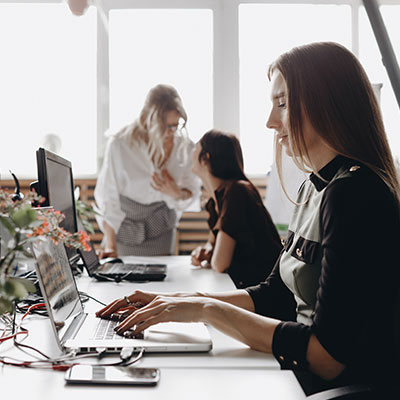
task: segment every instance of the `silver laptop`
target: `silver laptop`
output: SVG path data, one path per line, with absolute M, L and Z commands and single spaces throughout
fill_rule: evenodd
M 133 347 L 136 352 L 144 347 L 146 352 L 208 352 L 212 347 L 212 342 L 208 330 L 203 323 L 164 323 L 152 326 L 145 331 L 141 338 L 132 338 L 127 335 L 123 337 L 115 334 L 113 329 L 118 322 L 100 319 L 94 315 L 85 313 L 79 295 L 74 278 L 69 265 L 65 249 L 62 244 L 55 245 L 49 238 L 37 240 L 32 247 L 36 261 L 36 268 L 42 293 L 58 345 L 62 351 L 69 351 L 73 350 L 80 353 L 92 352 L 102 348 L 109 352 L 118 352 L 125 347 Z

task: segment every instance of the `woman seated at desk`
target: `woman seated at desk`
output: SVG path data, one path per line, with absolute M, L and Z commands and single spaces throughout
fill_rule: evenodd
M 206 190 L 210 197 L 206 205 L 209 216 L 208 222 L 210 229 L 209 237 L 206 244 L 195 249 L 191 255 L 193 265 L 205 267 L 210 267 L 219 272 L 227 272 L 238 289 L 256 284 L 265 279 L 271 271 L 278 257 L 282 247 L 279 235 L 265 207 L 258 191 L 245 175 L 243 169 L 243 157 L 239 141 L 234 135 L 215 130 L 211 130 L 204 135 L 197 144 L 192 155 L 192 171 L 200 177 Z
M 356 57 L 344 47 L 331 42 L 311 44 L 295 48 L 279 57 L 268 70 L 272 84 L 272 109 L 266 125 L 275 131 L 278 166 L 282 146 L 300 167 L 312 173 L 299 190 L 296 205 L 289 227 L 289 233 L 281 256 L 269 277 L 259 285 L 229 293 L 213 294 L 202 293 L 161 295 L 139 292 L 117 300 L 98 312 L 97 316 L 103 316 L 138 301 L 145 306 L 135 310 L 117 328 L 118 334 L 135 325 L 134 332 L 139 332 L 154 324 L 166 321 L 203 321 L 260 351 L 272 352 L 284 368 L 295 371 L 307 393 L 318 391 L 323 388 L 352 383 L 369 383 L 383 399 L 393 389 L 393 383 L 398 381 L 398 331 L 396 321 L 398 312 L 400 219 L 399 214 L 399 183 L 378 104 L 367 76 Z

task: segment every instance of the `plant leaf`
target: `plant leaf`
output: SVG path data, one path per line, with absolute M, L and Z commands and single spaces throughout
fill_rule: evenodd
M 7 312 L 12 312 L 13 309 L 12 300 L 3 296 L 0 296 L 0 315 L 1 315 Z
M 28 227 L 31 223 L 37 219 L 37 215 L 36 211 L 32 208 L 30 204 L 27 204 L 23 206 L 23 207 L 16 211 L 10 214 L 10 216 L 12 220 L 19 228 L 23 228 Z
M 30 293 L 32 293 L 36 292 L 36 288 L 33 282 L 27 279 L 17 278 L 10 278 L 13 280 L 18 282 L 24 286 L 26 290 Z
M 0 216 L 0 221 L 3 226 L 9 231 L 12 236 L 14 235 L 15 231 L 15 230 L 9 218 L 2 216 Z
M 30 281 L 18 278 L 6 278 L 6 281 L 4 285 L 4 290 L 5 294 L 12 298 L 21 299 L 27 296 L 30 292 L 34 292 L 36 289 L 34 285 Z
M 82 223 L 86 231 L 87 231 L 92 234 L 96 233 L 95 232 L 93 227 L 91 223 L 85 220 L 82 220 Z

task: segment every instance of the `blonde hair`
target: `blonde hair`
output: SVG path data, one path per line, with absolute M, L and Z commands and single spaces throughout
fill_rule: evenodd
M 380 110 L 371 84 L 363 68 L 355 56 L 343 46 L 330 42 L 320 42 L 297 47 L 281 55 L 269 68 L 268 75 L 270 79 L 272 74 L 276 70 L 282 74 L 286 85 L 286 104 L 289 117 L 290 143 L 294 162 L 302 171 L 307 171 L 310 161 L 303 134 L 303 117 L 307 118 L 311 124 L 328 146 L 340 155 L 361 162 L 377 174 L 387 184 L 400 204 L 400 186 L 391 151 L 388 142 Z M 275 141 L 275 150 L 278 174 L 282 184 L 281 145 Z
M 179 95 L 175 88 L 169 85 L 163 84 L 158 84 L 150 90 L 147 96 L 143 107 L 138 118 L 134 121 L 130 139 L 130 146 L 136 146 L 144 142 L 147 146 L 150 157 L 153 161 L 156 168 L 160 167 L 164 161 L 165 153 L 163 142 L 165 133 L 168 128 L 166 124 L 166 114 L 171 111 L 176 111 L 183 121 L 182 127 L 176 134 L 181 134 L 184 139 L 181 144 L 182 155 L 185 154 L 183 150 L 188 140 L 187 133 L 185 127 L 187 120 L 187 115 Z

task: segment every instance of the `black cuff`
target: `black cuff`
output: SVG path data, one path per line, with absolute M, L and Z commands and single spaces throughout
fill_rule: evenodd
M 272 352 L 280 364 L 282 369 L 290 369 L 294 370 L 301 369 L 308 369 L 308 363 L 306 359 L 306 354 L 309 341 L 311 334 L 311 327 L 295 322 L 281 322 L 276 328 L 274 333 L 272 345 Z

